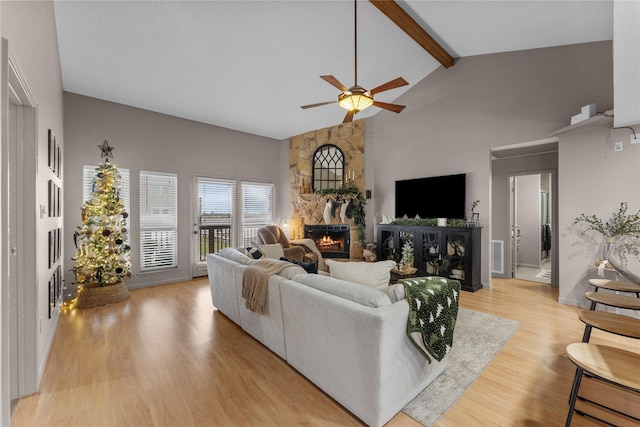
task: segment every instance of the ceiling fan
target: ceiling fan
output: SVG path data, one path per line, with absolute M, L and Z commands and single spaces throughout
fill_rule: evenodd
M 408 85 L 407 81 L 400 77 L 378 86 L 370 90 L 365 89 L 357 84 L 357 0 L 354 0 L 354 85 L 348 89 L 343 84 L 332 75 L 323 75 L 319 77 L 343 92 L 338 95 L 338 100 L 318 103 L 301 106 L 302 109 L 306 109 L 336 103 L 341 107 L 348 111 L 342 123 L 352 122 L 354 115 L 371 105 L 391 111 L 399 114 L 406 106 L 382 102 L 374 100 L 374 95 L 381 92 Z

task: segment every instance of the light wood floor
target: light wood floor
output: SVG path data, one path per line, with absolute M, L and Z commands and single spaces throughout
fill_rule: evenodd
M 207 278 L 174 284 L 135 290 L 128 301 L 103 308 L 70 311 L 62 313 L 39 392 L 19 400 L 12 420 L 12 426 L 286 426 L 362 426 L 360 421 L 212 307 Z M 556 426 L 564 424 L 574 367 L 565 356 L 566 344 L 581 341 L 583 326 L 577 317 L 578 308 L 557 304 L 557 290 L 543 284 L 516 280 L 494 280 L 493 289 L 461 294 L 461 306 L 520 321 L 520 327 L 482 374 L 438 422 L 436 426 Z M 594 330 L 591 340 L 638 351 L 638 343 L 626 338 L 615 338 Z M 388 426 L 420 426 L 401 412 L 389 422 Z M 575 416 L 573 426 L 595 425 L 581 417 Z

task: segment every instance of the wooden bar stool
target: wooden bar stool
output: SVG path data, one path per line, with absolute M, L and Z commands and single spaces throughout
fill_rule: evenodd
M 598 303 L 614 307 L 635 310 L 640 310 L 640 298 L 635 298 L 630 296 L 598 292 L 586 292 L 585 297 L 592 302 L 591 303 L 590 310 L 594 310 Z
M 610 312 L 582 310 L 577 317 L 585 324 L 585 329 L 582 342 L 588 342 L 590 338 L 591 332 L 594 327 L 601 330 L 618 335 L 627 337 L 640 339 L 640 319 Z
M 569 427 L 574 412 L 592 418 L 610 425 L 612 424 L 598 417 L 575 409 L 575 403 L 578 398 L 606 409 L 612 409 L 603 405 L 579 396 L 579 389 L 583 375 L 588 375 L 608 383 L 640 394 L 640 371 L 638 367 L 640 363 L 640 354 L 608 346 L 588 343 L 574 343 L 568 345 L 566 350 L 568 358 L 577 366 L 569 401 L 569 410 L 566 421 L 565 427 Z M 628 414 L 621 414 L 636 422 L 640 422 L 640 419 Z M 620 412 L 613 410 L 619 414 Z
M 600 288 L 616 291 L 623 292 L 635 293 L 636 297 L 640 298 L 640 285 L 635 283 L 614 281 L 605 279 L 590 279 L 589 284 L 595 287 L 595 293 Z

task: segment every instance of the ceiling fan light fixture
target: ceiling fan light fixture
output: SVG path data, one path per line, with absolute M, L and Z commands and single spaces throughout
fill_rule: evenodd
M 353 93 L 343 93 L 339 95 L 338 100 L 338 105 L 348 111 L 352 111 L 355 113 L 359 112 L 372 105 L 374 101 L 372 96 L 367 92 L 356 92 L 350 91 Z

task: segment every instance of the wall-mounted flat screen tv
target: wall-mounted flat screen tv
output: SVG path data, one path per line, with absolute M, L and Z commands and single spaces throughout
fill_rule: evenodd
M 465 218 L 466 178 L 466 173 L 453 175 L 429 177 L 395 181 L 395 218 L 401 218 L 405 215 L 410 218 L 414 218 L 417 214 L 421 218 L 444 218 L 461 219 Z

